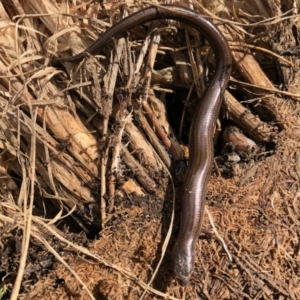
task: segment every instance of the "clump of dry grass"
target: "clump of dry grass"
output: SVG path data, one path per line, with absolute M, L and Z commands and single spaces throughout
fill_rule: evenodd
M 7 241 L 18 232 L 22 232 L 18 270 L 15 280 L 8 276 L 9 270 L 0 270 L 7 276 L 2 285 L 11 292 L 11 299 L 24 298 L 36 299 L 66 297 L 121 299 L 137 299 L 141 297 L 177 299 L 202 297 L 209 299 L 253 299 L 281 297 L 299 298 L 298 188 L 300 175 L 298 148 L 299 129 L 298 56 L 292 55 L 293 43 L 292 27 L 298 25 L 298 12 L 282 0 L 281 8 L 271 1 L 230 2 L 222 1 L 192 2 L 193 9 L 211 17 L 227 38 L 232 50 L 235 68 L 226 98 L 225 109 L 230 119 L 258 144 L 276 143 L 274 156 L 265 157 L 261 152 L 253 159 L 229 167 L 221 163 L 216 170 L 225 175 L 229 168 L 234 176 L 228 179 L 213 176 L 209 188 L 208 215 L 203 226 L 212 230 L 212 238 L 199 241 L 195 270 L 190 286 L 182 290 L 172 278 L 168 248 L 174 212 L 171 191 L 166 188 L 172 159 L 181 159 L 184 151 L 166 117 L 166 95 L 175 93 L 178 89 L 187 90 L 182 120 L 188 119 L 205 86 L 203 79 L 203 60 L 213 64 L 208 45 L 198 48 L 199 36 L 176 22 L 154 22 L 148 27 L 141 27 L 107 45 L 97 57 L 87 57 L 80 65 L 66 64 L 62 70 L 50 65 L 51 57 L 76 54 L 82 51 L 114 22 L 141 7 L 137 3 L 84 2 L 76 3 L 30 0 L 23 3 L 16 0 L 11 3 L 1 1 L 0 105 L 1 191 L 0 213 L 2 261 L 9 256 Z M 28 251 L 35 244 L 42 245 L 60 264 L 32 288 L 22 277 L 29 272 Z M 87 248 L 59 226 L 62 222 L 83 232 L 101 231 L 100 238 Z M 276 77 L 275 62 L 282 72 L 282 81 Z M 64 284 L 57 286 L 54 294 L 55 281 L 64 278 Z M 280 90 L 273 82 L 284 83 L 286 90 Z M 179 131 L 184 136 L 185 129 L 183 120 Z M 172 33 L 177 31 L 180 37 L 176 39 Z M 156 275 L 152 288 L 149 284 Z M 274 32 L 281 33 L 275 39 Z M 184 34 L 186 41 L 181 45 Z

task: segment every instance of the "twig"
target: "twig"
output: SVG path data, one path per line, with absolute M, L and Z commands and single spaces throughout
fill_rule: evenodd
M 35 167 L 36 159 L 36 136 L 35 127 L 37 115 L 37 109 L 34 109 L 31 113 L 32 123 L 31 121 L 32 133 L 31 143 L 30 162 L 30 171 L 29 169 L 30 186 L 29 203 L 27 203 L 27 197 L 23 198 L 25 199 L 23 206 L 24 208 L 24 212 L 25 220 L 23 229 L 22 250 L 19 267 L 16 279 L 12 291 L 11 297 L 10 299 L 14 300 L 18 300 L 19 291 L 21 286 L 23 275 L 25 269 L 27 256 L 28 252 L 31 233 L 32 219 L 32 214 L 34 198 L 35 184 L 36 171 Z
M 232 256 L 228 249 L 228 248 L 224 240 L 219 234 L 214 224 L 213 218 L 212 217 L 207 207 L 205 207 L 205 211 L 207 214 L 209 218 L 210 222 L 211 225 L 217 237 L 223 246 L 224 249 L 227 254 L 230 261 L 231 263 L 232 261 Z

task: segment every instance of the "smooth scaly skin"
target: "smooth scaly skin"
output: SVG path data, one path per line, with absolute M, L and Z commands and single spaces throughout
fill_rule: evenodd
M 135 13 L 121 21 L 109 29 L 97 40 L 83 52 L 77 55 L 71 57 L 54 59 L 52 63 L 67 62 L 77 62 L 81 60 L 85 57 L 85 53 L 94 54 L 99 53 L 103 45 L 112 38 L 125 32 L 139 25 L 158 19 L 173 19 L 189 25 L 199 31 L 209 42 L 213 50 L 216 61 L 216 70 L 212 80 L 202 96 L 202 101 L 199 105 L 195 113 L 190 131 L 189 146 L 190 153 L 187 173 L 185 177 L 181 202 L 181 224 L 179 236 L 175 245 L 173 253 L 174 272 L 180 283 L 184 285 L 189 281 L 194 265 L 195 247 L 199 236 L 204 210 L 207 186 L 208 181 L 210 177 L 214 154 L 213 147 L 213 133 L 217 118 L 219 114 L 222 98 L 230 76 L 232 62 L 231 53 L 226 40 L 220 31 L 209 21 L 207 17 L 200 15 L 188 9 L 171 5 L 163 5 L 165 6 L 149 7 Z

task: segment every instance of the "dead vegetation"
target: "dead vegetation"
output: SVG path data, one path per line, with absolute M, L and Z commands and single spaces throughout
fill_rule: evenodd
M 172 277 L 170 254 L 179 227 L 179 210 L 174 208 L 174 197 L 180 194 L 180 177 L 184 171 L 185 163 L 175 164 L 174 186 L 171 179 L 171 164 L 186 157 L 188 151 L 180 144 L 187 143 L 188 127 L 195 106 L 213 69 L 214 59 L 198 33 L 177 22 L 165 20 L 142 26 L 112 41 L 95 57 L 88 57 L 80 64 L 67 63 L 59 68 L 51 66 L 51 58 L 79 54 L 110 26 L 122 18 L 151 3 L 79 1 L 0 1 L 1 22 L 0 133 L 0 230 L 1 280 L 0 299 L 213 299 L 300 299 L 299 280 L 299 223 L 300 138 L 299 105 L 299 0 L 293 3 L 255 0 L 241 2 L 223 1 L 191 1 L 191 8 L 211 17 L 227 38 L 233 53 L 234 68 L 216 134 L 216 156 L 214 170 L 210 181 L 203 227 L 208 230 L 199 239 L 195 268 L 190 284 L 182 289 Z M 173 3 L 188 6 L 186 2 Z

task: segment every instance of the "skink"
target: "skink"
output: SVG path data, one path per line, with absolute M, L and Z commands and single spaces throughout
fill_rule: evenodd
M 181 197 L 181 219 L 179 235 L 172 254 L 174 267 L 174 273 L 181 285 L 187 284 L 190 278 L 194 265 L 195 248 L 199 236 L 204 210 L 204 206 L 206 197 L 207 185 L 211 172 L 214 154 L 213 141 L 213 133 L 217 118 L 219 114 L 222 98 L 230 76 L 232 63 L 231 53 L 226 40 L 220 31 L 209 21 L 207 17 L 200 15 L 189 9 L 171 5 L 162 5 L 143 9 L 122 20 L 102 34 L 101 37 L 83 52 L 77 55 L 70 57 L 53 59 L 53 63 L 66 62 L 77 62 L 83 59 L 86 53 L 93 54 L 99 53 L 102 46 L 112 38 L 125 32 L 139 25 L 158 19 L 171 19 L 179 21 L 191 26 L 200 32 L 205 37 L 212 47 L 215 56 L 216 64 L 216 69 L 213 77 L 209 85 L 205 91 L 194 115 L 190 130 L 189 145 L 189 160 L 188 167 L 183 186 L 183 191 Z

